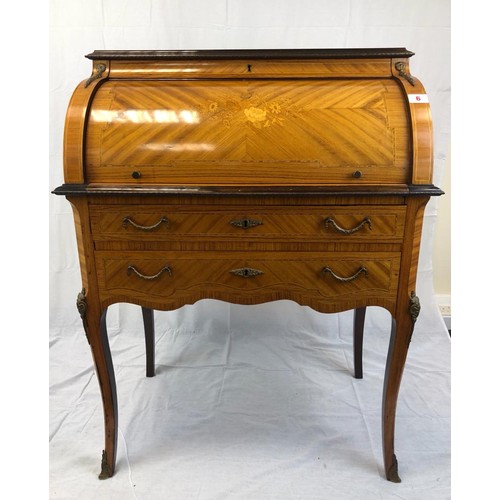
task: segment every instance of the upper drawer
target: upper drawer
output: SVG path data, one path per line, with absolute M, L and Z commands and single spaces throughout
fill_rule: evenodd
M 343 240 L 366 241 L 391 241 L 400 240 L 403 236 L 405 217 L 405 206 L 357 206 L 351 207 L 341 206 L 321 208 L 305 208 L 275 207 L 271 210 L 257 207 L 247 207 L 226 209 L 222 207 L 201 211 L 199 207 L 149 205 L 145 206 L 138 205 L 120 206 L 97 205 L 91 207 L 91 221 L 93 236 L 96 240 L 129 240 L 159 241 L 183 238 L 187 239 L 216 238 L 260 239 L 264 238 L 283 239 L 303 238 L 309 240 L 336 241 Z
M 329 78 L 293 79 L 149 80 L 108 80 L 98 87 L 89 105 L 84 144 L 85 178 L 88 183 L 151 185 L 315 185 L 405 184 L 410 181 L 411 149 L 411 126 L 406 96 L 396 80 L 389 78 Z

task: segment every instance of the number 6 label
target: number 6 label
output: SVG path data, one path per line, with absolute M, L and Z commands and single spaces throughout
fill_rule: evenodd
M 429 103 L 428 96 L 427 94 L 408 94 L 409 102 L 412 103 Z

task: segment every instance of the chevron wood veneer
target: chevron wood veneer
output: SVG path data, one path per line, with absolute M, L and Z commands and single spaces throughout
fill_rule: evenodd
M 141 173 L 140 184 L 164 182 L 186 185 L 239 184 L 311 184 L 408 182 L 410 154 L 408 121 L 403 92 L 394 80 L 272 80 L 230 80 L 221 85 L 219 81 L 152 81 L 144 82 L 119 80 L 100 87 L 95 96 L 87 124 L 86 163 L 89 182 L 106 182 L 110 180 L 132 183 L 131 171 L 139 169 Z M 363 168 L 363 176 L 356 181 L 353 166 Z
M 146 338 L 147 376 L 154 376 L 154 333 L 153 310 L 171 310 L 207 297 L 245 305 L 285 299 L 328 313 L 355 309 L 354 352 L 355 377 L 362 378 L 362 337 L 366 306 L 386 307 L 394 319 L 388 352 L 382 411 L 384 468 L 388 481 L 399 482 L 394 443 L 396 403 L 407 352 L 420 306 L 415 288 L 423 213 L 430 196 L 443 194 L 432 183 L 432 126 L 427 95 L 421 83 L 410 73 L 408 58 L 414 55 L 405 49 L 311 49 L 303 50 L 221 51 L 96 51 L 88 56 L 93 62 L 93 73 L 76 88 L 67 111 L 64 141 L 64 184 L 53 191 L 66 196 L 73 208 L 82 276 L 82 289 L 76 303 L 92 351 L 103 400 L 105 440 L 100 479 L 115 473 L 118 407 L 112 359 L 106 332 L 106 307 L 120 301 L 142 306 Z

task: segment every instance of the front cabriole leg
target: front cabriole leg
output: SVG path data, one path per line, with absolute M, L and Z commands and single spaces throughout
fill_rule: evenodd
M 414 326 L 420 310 L 420 304 L 415 292 L 411 292 L 408 303 L 401 310 L 397 310 L 392 322 L 392 328 L 386 367 L 384 384 L 382 426 L 385 474 L 389 481 L 397 483 L 401 482 L 398 472 L 398 464 L 394 449 L 395 419 L 397 399 L 409 345 L 413 334 Z
M 83 322 L 84 328 L 93 356 L 95 369 L 100 387 L 104 414 L 105 438 L 105 444 L 101 459 L 101 472 L 98 479 L 106 479 L 112 476 L 115 470 L 118 422 L 116 385 L 106 326 L 106 308 L 102 309 L 97 306 L 98 301 L 89 299 L 84 288 L 77 296 L 77 307 Z

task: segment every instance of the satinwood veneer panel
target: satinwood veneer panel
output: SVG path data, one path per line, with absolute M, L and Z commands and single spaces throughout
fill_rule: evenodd
M 305 305 L 331 302 L 338 299 L 345 300 L 393 299 L 396 295 L 399 272 L 399 252 L 351 252 L 347 253 L 295 252 L 272 253 L 242 252 L 170 252 L 96 252 L 97 274 L 103 302 L 116 296 L 127 297 L 132 302 L 148 299 L 163 304 L 192 303 L 205 293 L 205 298 L 214 298 L 240 304 L 257 304 L 268 300 L 291 299 Z
M 368 242 L 401 240 L 403 235 L 406 208 L 401 206 L 322 207 L 273 207 L 272 209 L 245 205 L 238 208 L 230 206 L 196 207 L 158 205 L 141 206 L 133 205 L 118 206 L 99 205 L 92 206 L 90 211 L 93 235 L 96 240 L 133 240 L 148 241 L 188 239 L 207 239 L 234 238 L 247 240 L 264 239 L 285 240 L 306 238 L 308 240 L 345 241 L 364 241 Z
M 401 87 L 393 79 L 331 79 L 315 80 L 141 81 L 109 81 L 100 86 L 94 96 L 86 130 L 86 174 L 89 182 L 146 184 L 161 183 L 186 185 L 283 184 L 295 185 L 348 183 L 357 184 L 404 183 L 409 181 L 411 157 L 407 107 Z

